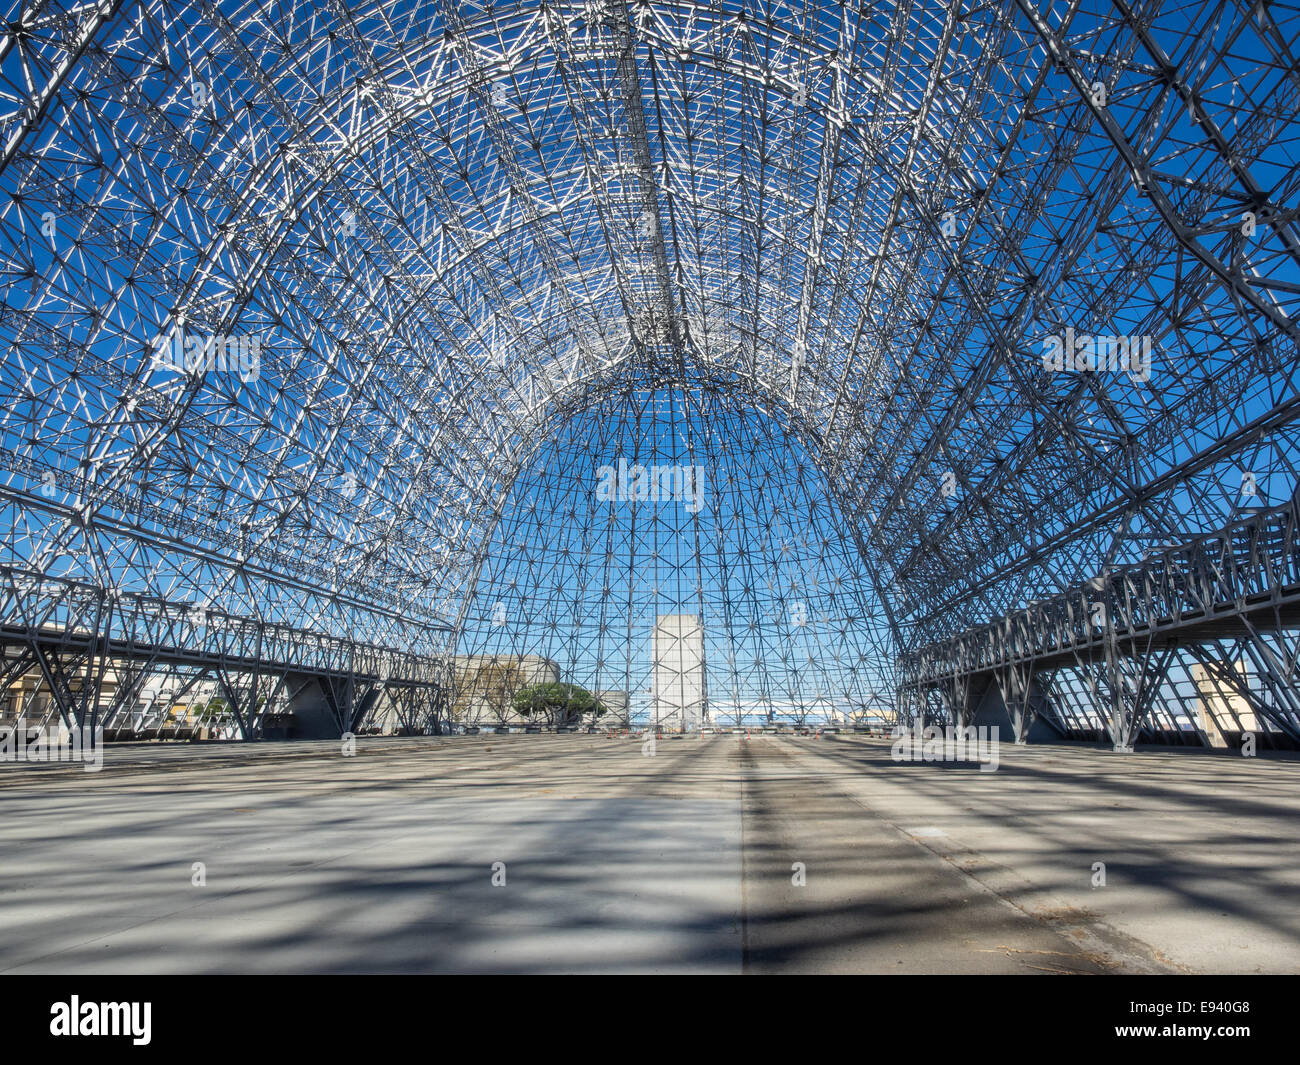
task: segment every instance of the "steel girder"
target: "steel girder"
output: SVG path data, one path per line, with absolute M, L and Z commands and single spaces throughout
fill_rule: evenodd
M 99 586 L 0 566 L 0 643 L 19 652 L 7 664 L 4 689 L 27 673 L 39 671 L 52 702 L 38 726 L 56 717 L 68 728 L 86 725 L 128 730 L 146 681 L 156 673 L 179 670 L 188 675 L 187 688 L 209 673 L 219 685 L 245 739 L 258 735 L 263 715 L 274 703 L 289 674 L 317 681 L 343 731 L 356 731 L 385 693 L 390 699 L 414 689 L 439 691 L 447 686 L 446 656 L 420 656 L 400 648 L 386 648 L 207 609 L 203 603 L 173 603 L 133 593 L 111 594 Z M 111 688 L 112 697 L 105 705 L 102 693 Z
M 900 676 L 907 685 L 1027 663 L 1042 668 L 1080 658 L 1101 658 L 1115 641 L 1128 641 L 1131 655 L 1148 653 L 1140 641 L 1155 640 L 1159 645 L 1214 639 L 1246 631 L 1247 624 L 1278 630 L 1294 626 L 1300 609 L 1300 522 L 1295 505 L 1287 504 L 1165 550 L 1148 562 L 1120 568 L 943 643 L 935 644 L 902 660 Z
M 914 689 L 933 688 L 945 694 L 982 676 L 997 676 L 1018 740 L 1022 738 L 1031 676 L 1068 666 L 1096 667 L 1106 683 L 1110 734 L 1117 749 L 1129 750 L 1180 646 L 1289 737 L 1299 738 L 1293 653 L 1289 665 L 1260 631 L 1277 634 L 1300 627 L 1300 516 L 1294 503 L 1255 514 L 1214 534 L 1197 537 L 1140 564 L 1120 568 L 1052 598 L 1042 600 L 980 628 L 906 656 L 900 662 L 900 684 Z M 1232 649 L 1224 659 L 1223 640 L 1244 640 L 1257 660 L 1257 672 L 1274 701 L 1262 696 L 1231 664 L 1237 660 Z

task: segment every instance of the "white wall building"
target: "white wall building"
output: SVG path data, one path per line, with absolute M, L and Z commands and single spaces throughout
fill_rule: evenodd
M 674 731 L 699 729 L 704 722 L 706 709 L 703 633 L 701 619 L 695 615 L 667 615 L 658 617 L 653 633 L 653 659 L 651 724 L 653 728 Z

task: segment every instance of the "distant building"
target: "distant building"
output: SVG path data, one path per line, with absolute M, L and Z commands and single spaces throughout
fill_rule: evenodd
M 523 725 L 526 719 L 513 710 L 512 699 L 517 692 L 534 684 L 558 682 L 560 678 L 559 665 L 552 660 L 537 655 L 459 655 L 453 659 L 453 720 L 463 724 Z
M 696 615 L 666 615 L 658 617 L 653 633 L 653 663 L 651 723 L 654 728 L 672 731 L 687 731 L 699 729 L 704 722 L 706 711 L 703 634 L 701 619 Z
M 168 672 L 149 675 L 142 682 L 115 660 L 106 661 L 96 689 L 96 720 L 108 739 L 205 736 L 211 732 L 223 737 L 236 734 L 235 722 L 216 680 L 188 677 Z M 41 729 L 54 736 L 67 728 L 57 713 L 46 678 L 36 667 L 11 679 L 0 691 L 0 732 L 22 720 L 29 730 Z M 69 678 L 70 692 L 79 693 L 85 680 L 79 674 Z M 138 685 L 129 698 L 121 699 L 119 689 L 134 683 Z
M 1230 684 L 1222 680 L 1199 663 L 1191 667 L 1191 676 L 1198 695 L 1198 722 L 1212 748 L 1226 748 L 1230 745 L 1223 732 L 1261 732 L 1259 723 L 1248 701 Z M 1228 664 L 1244 680 L 1243 663 Z

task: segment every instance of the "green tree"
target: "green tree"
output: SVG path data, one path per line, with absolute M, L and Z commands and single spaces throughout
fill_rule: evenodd
M 512 701 L 513 710 L 529 719 L 536 715 L 544 715 L 547 723 L 556 726 L 567 726 L 575 724 L 586 714 L 597 720 L 606 713 L 607 709 L 599 699 L 587 690 L 576 685 L 556 682 L 547 682 L 530 685 L 517 692 Z

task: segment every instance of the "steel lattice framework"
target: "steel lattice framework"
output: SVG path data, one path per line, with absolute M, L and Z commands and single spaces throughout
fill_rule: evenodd
M 315 676 L 349 706 L 357 690 L 423 700 L 402 719 L 443 714 L 450 653 L 541 655 L 592 688 L 645 691 L 647 626 L 665 612 L 704 618 L 709 699 L 729 712 L 967 714 L 982 662 L 1011 658 L 971 642 L 1090 582 L 1129 574 L 1262 508 L 1295 507 L 1300 399 L 1300 6 L 1263 0 L 784 3 L 751 1 L 456 3 L 427 0 L 58 0 L 16 6 L 0 30 L 0 494 L 7 677 L 42 662 L 65 718 L 95 713 L 93 633 L 102 660 L 242 672 L 246 678 Z M 1177 730 L 1188 655 L 1174 643 L 1137 667 L 1021 663 L 1001 681 L 1007 704 L 1073 731 L 1102 727 L 1123 747 L 1150 721 Z M 1267 710 L 1267 729 L 1294 736 L 1300 703 L 1286 618 L 1259 628 L 1243 612 L 1240 627 L 1195 635 L 1199 656 Z M 659 464 L 703 468 L 709 504 L 595 508 L 596 469 L 637 451 Z M 1044 352 L 1083 336 L 1104 363 L 1051 364 Z M 142 612 L 169 629 L 164 653 L 131 642 Z M 79 688 L 58 681 L 60 655 L 86 668 Z M 1258 669 L 1232 670 L 1244 646 Z

